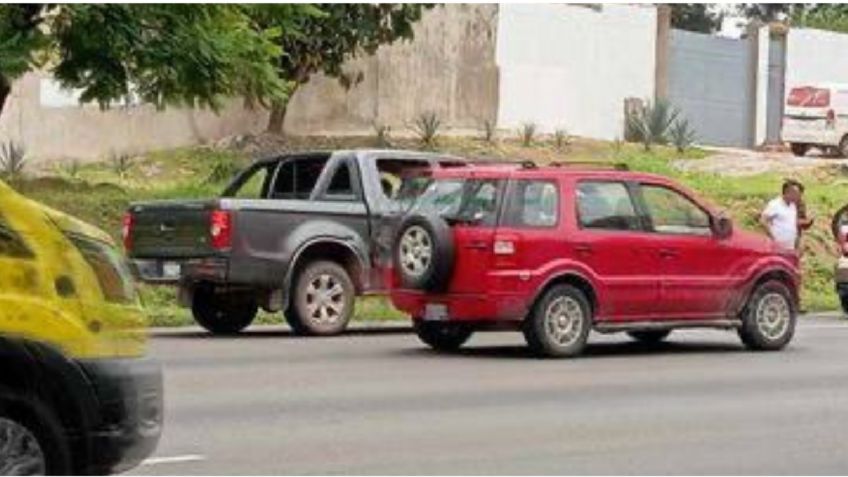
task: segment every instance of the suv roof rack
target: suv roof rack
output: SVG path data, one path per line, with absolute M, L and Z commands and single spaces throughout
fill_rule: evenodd
M 622 171 L 630 171 L 628 164 L 617 162 L 593 161 L 556 161 L 549 164 L 552 167 L 585 167 L 589 166 L 594 168 L 615 170 Z

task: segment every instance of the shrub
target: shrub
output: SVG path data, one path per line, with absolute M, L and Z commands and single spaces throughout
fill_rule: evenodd
M 533 122 L 527 122 L 522 125 L 520 131 L 521 140 L 524 147 L 531 147 L 537 128 L 537 124 Z
M 678 153 L 683 154 L 694 143 L 696 136 L 695 131 L 692 129 L 688 120 L 684 118 L 680 118 L 674 122 L 668 133 L 672 144 L 674 145 Z
M 27 162 L 26 153 L 24 147 L 11 141 L 0 144 L 0 173 L 6 180 L 14 180 L 22 176 Z
M 668 102 L 664 100 L 659 100 L 654 104 L 647 102 L 641 106 L 634 108 L 627 113 L 626 122 L 626 135 L 630 140 L 640 142 L 644 145 L 645 150 L 650 150 L 653 144 L 667 144 L 669 129 L 678 117 L 679 111 Z
M 77 159 L 72 159 L 61 162 L 55 167 L 60 176 L 62 176 L 69 180 L 78 180 L 80 175 L 81 167 L 81 162 Z
M 391 129 L 390 126 L 375 122 L 372 124 L 375 134 L 375 142 L 377 147 L 390 147 L 390 139 L 389 137 Z
M 437 136 L 442 124 L 438 116 L 435 112 L 426 112 L 418 116 L 414 121 L 413 130 L 419 138 L 423 145 L 429 148 L 435 146 Z
M 557 129 L 554 133 L 554 138 L 555 146 L 557 150 L 562 150 L 571 146 L 573 139 L 568 133 L 566 129 Z
M 241 168 L 237 161 L 230 157 L 226 156 L 219 156 L 221 157 L 216 157 L 211 167 L 210 172 L 206 180 L 208 184 L 220 184 L 228 181 L 239 172 Z
M 483 120 L 483 138 L 485 142 L 490 143 L 494 142 L 496 135 L 496 122 L 489 120 Z
M 130 155 L 124 152 L 113 152 L 110 156 L 110 162 L 112 170 L 119 178 L 124 179 L 127 175 L 131 166 L 132 158 Z

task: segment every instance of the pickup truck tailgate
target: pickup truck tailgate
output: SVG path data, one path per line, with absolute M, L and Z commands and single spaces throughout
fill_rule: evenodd
M 213 255 L 214 251 L 209 242 L 210 215 L 217 205 L 217 201 L 206 201 L 176 202 L 164 201 L 132 204 L 129 210 L 132 220 L 130 236 L 131 246 L 128 253 L 131 258 L 163 258 L 168 259 L 195 258 Z

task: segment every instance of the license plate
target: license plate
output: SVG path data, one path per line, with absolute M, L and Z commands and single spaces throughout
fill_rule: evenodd
M 448 313 L 447 306 L 443 304 L 427 304 L 425 307 L 425 314 L 424 319 L 427 321 L 444 321 L 448 319 Z
M 176 262 L 164 262 L 162 265 L 162 277 L 170 279 L 179 278 L 181 274 L 181 265 Z

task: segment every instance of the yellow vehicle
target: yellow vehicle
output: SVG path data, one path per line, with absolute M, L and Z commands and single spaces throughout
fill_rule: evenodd
M 160 365 L 146 355 L 146 336 L 144 319 L 131 273 L 110 237 L 96 228 L 23 197 L 0 181 L 0 475 L 114 473 L 134 467 L 152 452 L 158 442 L 162 426 L 162 380 Z

